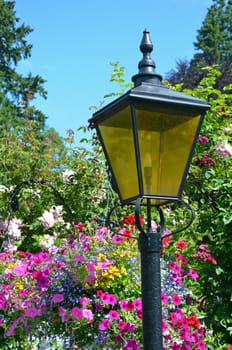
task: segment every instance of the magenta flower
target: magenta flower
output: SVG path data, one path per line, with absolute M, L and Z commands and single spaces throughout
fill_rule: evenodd
M 63 301 L 64 299 L 64 295 L 62 294 L 56 293 L 58 294 L 55 294 L 52 298 L 52 302 L 57 303 L 59 303 Z
M 79 319 L 83 317 L 83 314 L 81 309 L 77 307 L 73 307 L 70 311 L 71 315 L 76 319 Z
M 32 307 L 26 310 L 25 311 L 25 316 L 26 316 L 30 318 L 34 318 L 40 315 L 41 315 L 41 311 L 38 309 L 34 307 Z
M 204 167 L 202 166 L 207 165 L 213 167 L 215 165 L 215 161 L 212 158 L 207 155 L 209 154 L 207 154 L 203 155 L 200 159 L 198 159 L 197 163 L 200 167 Z
M 198 278 L 198 275 L 196 271 L 190 268 L 189 271 L 189 276 L 193 278 L 195 280 L 199 279 Z
M 172 300 L 175 305 L 180 305 L 182 301 L 180 297 L 177 295 L 172 295 Z
M 139 346 L 138 342 L 134 339 L 129 339 L 123 347 L 123 350 L 139 350 Z
M 129 311 L 127 310 L 127 306 L 128 302 L 125 300 L 123 300 L 119 302 L 120 308 L 125 311 Z
M 199 143 L 208 143 L 209 142 L 209 138 L 208 137 L 203 135 L 199 135 L 198 140 Z
M 103 319 L 99 325 L 99 330 L 103 331 L 107 330 L 110 326 L 111 322 L 109 319 Z
M 74 259 L 78 262 L 82 263 L 85 262 L 85 257 L 81 256 L 82 255 L 75 254 L 74 257 Z
M 112 294 L 107 293 L 103 293 L 102 297 L 101 298 L 102 302 L 106 304 L 113 305 L 114 305 L 118 302 L 117 301 L 116 297 Z
M 170 267 L 173 273 L 174 272 L 175 274 L 179 274 L 181 271 L 181 266 L 178 264 L 172 261 L 170 264 Z
M 163 319 L 162 322 L 162 332 L 164 333 L 167 329 L 167 325 L 164 321 Z
M 42 260 L 42 261 L 46 260 L 50 260 L 48 259 L 50 258 L 48 253 L 44 252 L 40 252 L 38 255 L 38 258 Z
M 119 315 L 118 311 L 114 310 L 110 310 L 109 314 L 110 318 L 112 318 L 114 320 L 118 320 L 119 319 Z
M 142 309 L 142 303 L 141 299 L 134 299 L 133 302 L 133 304 L 136 309 L 141 311 Z
M 163 304 L 167 304 L 168 302 L 168 296 L 164 293 L 162 291 L 161 296 L 162 305 Z
M 112 238 L 112 241 L 117 244 L 121 244 L 123 242 L 123 238 L 122 237 L 118 235 L 114 235 Z

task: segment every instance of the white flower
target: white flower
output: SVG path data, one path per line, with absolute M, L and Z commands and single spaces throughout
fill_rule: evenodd
M 21 236 L 21 230 L 18 228 L 22 226 L 22 222 L 19 218 L 18 220 L 16 217 L 11 220 L 10 220 L 8 228 L 8 232 L 9 236 L 15 239 L 19 239 Z
M 222 140 L 224 141 L 217 142 L 216 145 L 215 149 L 215 153 L 220 155 L 224 158 L 226 158 L 230 156 L 232 156 L 232 146 L 226 141 L 228 140 Z
M 61 214 L 63 208 L 60 204 L 60 206 L 53 206 L 50 210 L 50 211 L 45 210 L 41 217 L 39 217 L 39 219 L 42 223 L 45 228 L 45 229 L 49 229 L 53 227 L 57 222 L 64 222 Z
M 65 170 L 62 175 L 63 176 L 63 180 L 65 184 L 66 183 L 70 182 L 70 179 L 73 175 L 74 177 L 75 172 L 72 170 Z
M 50 235 L 45 234 L 39 241 L 39 243 L 42 249 L 46 249 L 44 250 L 51 248 L 54 244 L 55 237 Z
M 53 227 L 55 223 L 55 220 L 52 212 L 48 211 L 44 211 L 44 212 L 40 218 L 39 219 L 42 223 L 45 228 L 45 229 L 49 229 Z
M 9 192 L 9 190 L 6 186 L 2 185 L 0 185 L 0 192 Z

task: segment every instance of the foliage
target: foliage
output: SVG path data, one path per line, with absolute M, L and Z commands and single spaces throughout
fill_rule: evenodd
M 189 62 L 185 60 L 178 60 L 177 62 L 176 69 L 171 70 L 167 75 L 167 78 L 172 84 L 183 83 L 185 88 L 189 88 L 191 89 L 197 86 L 206 73 L 202 68 L 209 66 L 215 66 L 223 73 L 217 77 L 217 88 L 222 90 L 224 86 L 230 84 L 232 79 L 232 68 L 231 64 L 232 48 L 232 22 L 231 18 L 232 4 L 231 0 L 213 0 L 213 4 L 209 8 L 201 27 L 198 32 L 194 45 L 197 52 Z
M 191 169 L 186 190 L 186 194 L 188 199 L 195 208 L 197 217 L 196 222 L 191 231 L 196 241 L 206 249 L 209 247 L 218 264 L 216 270 L 210 265 L 208 266 L 199 264 L 198 269 L 200 273 L 200 281 L 202 289 L 202 299 L 201 308 L 207 313 L 206 322 L 207 326 L 213 329 L 217 338 L 222 340 L 227 343 L 231 337 L 232 317 L 231 273 L 232 265 L 230 256 L 232 247 L 231 242 L 232 216 L 232 147 L 231 143 L 232 127 L 232 96 L 226 92 L 231 90 L 231 86 L 226 87 L 221 91 L 215 88 L 216 78 L 221 73 L 211 67 L 206 68 L 207 75 L 202 81 L 200 86 L 193 90 L 183 90 L 189 94 L 207 100 L 211 106 L 211 110 L 207 114 L 205 118 L 199 139 L 196 152 Z
M 7 107 L 14 111 L 14 115 L 17 114 L 20 118 L 20 108 L 29 108 L 29 102 L 34 98 L 37 93 L 46 98 L 46 92 L 43 87 L 45 81 L 40 75 L 33 76 L 30 72 L 26 78 L 17 72 L 17 67 L 19 62 L 30 57 L 32 48 L 32 45 L 27 43 L 26 37 L 29 35 L 32 29 L 24 24 L 19 24 L 20 20 L 16 15 L 14 8 L 16 3 L 13 1 L 0 0 L 0 20 L 1 24 L 0 31 L 0 43 L 1 47 L 0 54 L 0 109 Z M 36 120 L 40 122 L 40 127 L 44 127 L 45 115 L 32 107 L 27 115 L 27 118 Z M 6 123 L 7 122 L 6 115 L 0 111 L 1 124 Z M 12 118 L 11 127 L 14 125 Z M 7 116 L 11 117 L 10 112 Z

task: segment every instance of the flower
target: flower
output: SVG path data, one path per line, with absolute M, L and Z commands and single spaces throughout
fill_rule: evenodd
M 67 184 L 68 183 L 69 183 L 72 178 L 75 174 L 76 173 L 72 170 L 65 170 L 62 175 L 63 179 L 63 182 Z
M 227 140 L 222 140 L 224 141 L 220 141 L 216 143 L 215 149 L 215 153 L 222 156 L 223 158 L 227 158 L 231 156 L 232 156 L 232 147 L 228 142 Z
M 201 167 L 205 166 L 206 165 L 213 167 L 215 164 L 215 160 L 214 162 L 213 158 L 209 157 L 208 154 L 203 155 L 200 159 L 197 160 L 197 164 Z
M 189 276 L 190 276 L 195 280 L 199 279 L 198 278 L 198 275 L 196 271 L 190 268 L 189 271 Z
M 78 307 L 73 307 L 70 311 L 70 312 L 73 317 L 73 318 L 78 319 L 82 318 L 83 317 L 83 313 L 81 309 Z
M 34 318 L 40 315 L 41 315 L 41 311 L 38 309 L 34 307 L 32 307 L 25 310 L 25 316 L 30 318 Z
M 167 304 L 168 302 L 168 296 L 163 292 L 161 292 L 161 298 L 162 304 Z
M 119 319 L 119 315 L 118 311 L 114 310 L 110 310 L 109 314 L 110 318 L 112 318 L 114 320 L 118 320 Z
M 176 244 L 176 248 L 179 249 L 183 249 L 188 247 L 188 243 L 186 241 L 182 240 L 178 241 Z
M 200 323 L 197 317 L 195 316 L 197 315 L 190 315 L 192 316 L 187 316 L 187 319 L 188 325 L 193 327 L 194 328 L 200 328 Z
M 207 136 L 199 135 L 198 140 L 199 143 L 204 143 L 204 144 L 209 142 L 209 138 Z
M 54 217 L 52 213 L 46 210 L 39 219 L 42 223 L 45 229 L 49 229 L 53 227 L 55 223 L 55 221 Z
M 88 309 L 82 309 L 82 314 L 85 319 L 86 319 L 90 322 L 92 322 L 94 320 L 94 316 L 92 310 Z
M 100 323 L 98 327 L 99 329 L 99 330 L 103 331 L 107 330 L 110 326 L 111 322 L 109 319 L 103 319 Z
M 59 303 L 63 301 L 64 299 L 64 295 L 62 294 L 55 294 L 52 298 L 52 302 L 57 303 Z
M 180 297 L 177 295 L 172 295 L 172 300 L 175 305 L 180 305 L 182 301 Z

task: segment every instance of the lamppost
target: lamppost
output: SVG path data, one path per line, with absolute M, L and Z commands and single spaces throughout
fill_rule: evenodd
M 112 179 L 113 186 L 119 196 L 121 205 L 134 204 L 136 223 L 140 232 L 139 239 L 139 248 L 141 256 L 142 305 L 143 313 L 143 342 L 144 350 L 162 350 L 162 320 L 161 297 L 161 279 L 160 262 L 162 235 L 164 221 L 161 206 L 170 203 L 180 201 L 188 171 L 205 113 L 209 106 L 205 101 L 171 90 L 162 84 L 162 78 L 155 70 L 155 64 L 150 55 L 153 47 L 148 31 L 144 30 L 140 47 L 143 57 L 138 66 L 139 72 L 131 78 L 135 86 L 125 94 L 93 114 L 91 121 L 96 130 L 104 152 Z M 154 206 L 160 215 L 160 229 L 154 232 L 152 228 L 151 211 Z M 146 206 L 147 213 L 146 230 L 140 225 L 139 214 L 141 205 Z

